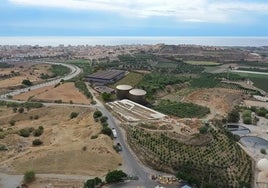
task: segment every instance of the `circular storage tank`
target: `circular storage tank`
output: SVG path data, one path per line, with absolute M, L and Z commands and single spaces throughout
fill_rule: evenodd
M 261 171 L 268 171 L 268 160 L 264 158 L 262 159 L 260 159 L 257 164 L 257 168 Z
M 117 98 L 121 100 L 122 99 L 128 99 L 129 97 L 129 92 L 132 88 L 132 86 L 128 85 L 120 85 L 116 86 L 116 92 Z
M 146 94 L 147 92 L 145 90 L 139 89 L 133 89 L 129 91 L 129 96 L 130 100 L 131 100 L 137 103 L 144 104 L 145 104 L 145 100 Z

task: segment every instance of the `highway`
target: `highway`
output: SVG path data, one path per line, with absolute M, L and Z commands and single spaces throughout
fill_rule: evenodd
M 104 106 L 95 96 L 93 93 L 95 93 L 92 88 L 87 85 L 89 90 L 93 94 L 93 98 L 96 102 L 96 105 L 67 104 L 49 103 L 42 103 L 46 106 L 76 106 L 97 109 L 102 112 L 103 115 L 108 117 L 108 122 L 110 127 L 115 128 L 118 137 L 115 139 L 115 143 L 120 143 L 123 149 L 120 153 L 122 157 L 123 161 L 123 165 L 122 165 L 121 169 L 130 175 L 136 176 L 140 179 L 137 180 L 124 182 L 118 184 L 114 184 L 109 186 L 111 188 L 122 188 L 124 187 L 129 188 L 133 187 L 138 188 L 136 187 L 143 188 L 141 187 L 148 188 L 153 188 L 159 184 L 151 179 L 149 175 L 154 174 L 162 175 L 165 174 L 148 168 L 142 164 L 134 153 L 130 149 L 126 142 L 124 133 L 119 126 L 118 122 Z M 2 95 L 0 95 L 0 100 L 15 102 L 24 102 L 22 101 L 18 101 L 10 99 L 6 96 L 12 96 L 32 90 L 48 86 L 54 85 L 60 82 L 62 79 L 67 80 L 73 78 L 81 73 L 81 69 L 74 65 L 69 65 L 61 63 L 45 62 L 49 64 L 62 65 L 70 68 L 71 72 L 67 75 L 61 78 L 55 79 L 48 82 L 29 87 L 10 92 Z M 15 181 L 19 181 L 19 175 L 14 175 L 13 183 L 11 175 L 0 173 L 0 180 L 2 179 L 2 182 L 0 181 L 7 188 L 13 188 L 9 185 L 14 185 Z M 178 185 L 169 185 L 163 187 L 170 188 L 174 188 Z M 4 181 L 5 178 L 9 179 L 10 181 Z M 19 184 L 19 182 L 16 183 Z

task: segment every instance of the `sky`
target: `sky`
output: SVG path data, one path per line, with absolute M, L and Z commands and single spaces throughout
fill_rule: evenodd
M 268 36 L 268 0 L 0 0 L 0 36 Z

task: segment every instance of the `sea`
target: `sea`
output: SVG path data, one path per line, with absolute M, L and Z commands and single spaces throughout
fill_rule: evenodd
M 243 47 L 255 47 L 268 46 L 268 37 L 178 37 L 146 37 L 142 37 L 138 36 L 136 37 L 124 37 L 126 36 L 118 37 L 101 37 L 69 36 L 48 36 L 46 37 L 0 37 L 0 45 L 28 45 L 51 46 L 57 46 L 62 45 L 66 46 L 71 45 L 87 45 L 91 46 L 102 45 L 108 46 L 123 45 L 130 45 L 157 44 L 180 45 L 195 45 L 214 46 Z

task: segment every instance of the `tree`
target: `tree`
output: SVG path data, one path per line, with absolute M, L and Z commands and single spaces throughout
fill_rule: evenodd
M 70 119 L 76 118 L 78 115 L 78 113 L 76 112 L 72 112 L 70 115 Z
M 111 129 L 110 128 L 105 126 L 105 128 L 104 126 L 101 132 L 103 134 L 110 136 L 113 134 Z
M 240 119 L 240 115 L 238 110 L 236 109 L 234 109 L 229 113 L 227 118 L 228 122 L 235 123 L 237 123 Z
M 111 95 L 112 97 L 111 93 L 106 93 L 105 91 L 102 95 L 103 100 L 106 102 L 110 101 L 111 99 Z
M 243 123 L 246 124 L 252 124 L 252 120 L 251 117 L 244 117 L 243 119 Z
M 23 80 L 22 83 L 23 85 L 30 86 L 32 85 L 32 82 L 29 80 Z
M 102 113 L 98 110 L 96 111 L 95 111 L 93 115 L 94 119 L 98 118 L 102 116 Z
M 108 117 L 104 116 L 103 115 L 100 119 L 101 124 L 102 123 L 106 123 L 108 119 Z
M 32 141 L 32 145 L 34 146 L 38 146 L 43 144 L 43 143 L 40 139 L 36 139 Z
M 127 177 L 127 174 L 121 170 L 116 170 L 108 172 L 105 178 L 106 182 L 108 183 L 112 183 L 119 182 L 123 180 Z
M 257 110 L 257 115 L 260 116 L 264 117 L 266 114 L 267 112 L 268 114 L 268 111 L 263 107 Z
M 205 125 L 205 126 L 200 127 L 199 129 L 199 133 L 204 134 L 206 134 L 208 130 L 208 126 Z
M 84 183 L 84 188 L 94 188 L 98 186 L 98 185 L 102 183 L 102 180 L 100 178 L 96 177 L 93 179 L 91 179 L 87 180 L 85 184 Z
M 28 171 L 24 173 L 24 178 L 23 176 L 24 183 L 30 183 L 34 181 L 35 179 L 35 172 L 33 171 Z
M 24 112 L 24 108 L 22 107 L 21 106 L 18 110 L 19 113 L 23 113 Z

